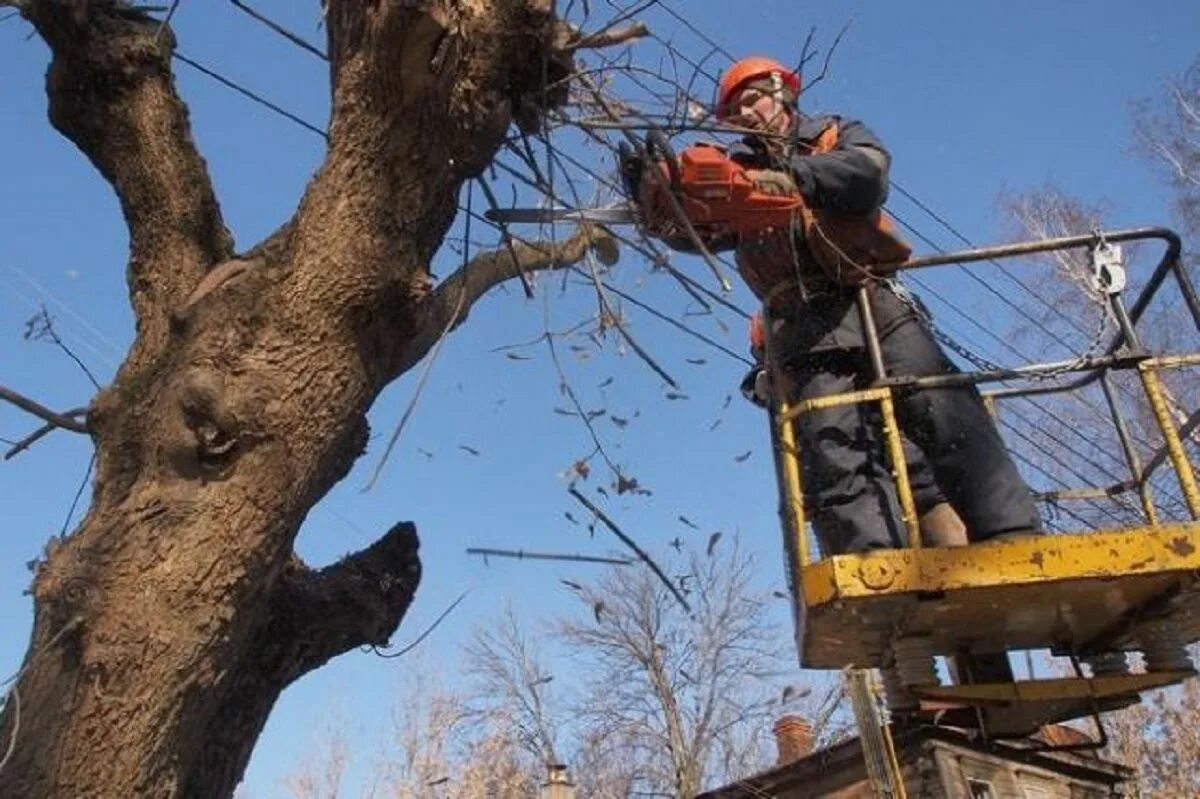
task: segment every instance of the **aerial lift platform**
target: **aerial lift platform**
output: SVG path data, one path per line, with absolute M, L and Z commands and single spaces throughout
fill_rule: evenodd
M 875 380 L 867 390 L 791 403 L 779 400 L 772 412 L 784 539 L 801 665 L 818 669 L 880 669 L 893 719 L 907 723 L 945 723 L 973 727 L 992 738 L 1026 737 L 1043 725 L 1089 716 L 1138 702 L 1142 692 L 1178 683 L 1196 673 L 1185 648 L 1200 639 L 1200 490 L 1184 443 L 1200 422 L 1197 409 L 1179 426 L 1160 376 L 1163 371 L 1200 366 L 1200 354 L 1155 355 L 1144 348 L 1137 329 L 1150 303 L 1168 277 L 1173 277 L 1196 329 L 1200 332 L 1200 302 L 1180 261 L 1180 237 L 1163 228 L 1142 228 L 964 251 L 910 260 L 900 267 L 905 271 L 955 263 L 968 264 L 1056 251 L 1087 250 L 1095 279 L 1117 326 L 1103 350 L 1071 361 L 920 378 L 886 374 L 866 290 L 859 290 L 859 307 Z M 958 547 L 923 547 L 893 404 L 895 393 L 936 386 L 1009 384 L 984 395 L 990 409 L 1019 396 L 1063 394 L 1100 384 L 1128 467 L 1128 478 L 1116 484 L 1055 491 L 1038 497 L 1053 502 L 1119 498 L 1140 508 L 1141 523 L 1131 527 L 1029 537 Z M 877 403 L 910 547 L 820 558 L 806 528 L 800 459 L 791 422 L 806 412 L 847 403 Z M 1120 370 L 1136 374 L 1151 416 L 1161 433 L 1162 446 L 1144 464 L 1113 391 L 1112 375 Z M 1074 675 L 1016 680 L 1009 669 L 976 669 L 974 665 L 1015 651 L 1042 650 L 1070 658 Z M 1163 241 L 1167 249 L 1131 308 L 1125 306 L 1125 269 L 1118 255 L 1120 242 Z M 1166 463 L 1174 471 L 1186 509 L 1183 517 L 1165 520 L 1151 488 L 1150 477 Z M 938 656 L 949 658 L 951 679 L 943 681 L 935 664 Z M 1129 654 L 1140 653 L 1143 667 L 1133 669 Z M 1196 406 L 1200 391 L 1184 399 Z

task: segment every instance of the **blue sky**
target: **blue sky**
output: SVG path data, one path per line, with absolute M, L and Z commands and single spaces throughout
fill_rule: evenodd
M 979 244 L 1002 237 L 996 197 L 1053 183 L 1088 200 L 1110 200 L 1114 225 L 1169 223 L 1168 198 L 1156 176 L 1131 151 L 1129 101 L 1158 92 L 1164 79 L 1185 69 L 1196 54 L 1200 6 L 1175 2 L 841 2 L 804 4 L 783 0 L 744 3 L 668 0 L 668 5 L 733 54 L 760 52 L 793 61 L 813 24 L 822 45 L 851 20 L 826 79 L 801 101 L 809 110 L 832 111 L 866 120 L 894 151 L 894 179 Z M 458 612 L 425 644 L 426 656 L 454 665 L 456 646 L 473 624 L 486 623 L 507 602 L 528 618 L 570 606 L 558 578 L 587 576 L 580 568 L 473 561 L 462 552 L 468 545 L 606 553 L 616 546 L 567 523 L 564 470 L 591 447 L 579 422 L 553 412 L 566 404 L 544 347 L 530 347 L 520 361 L 491 350 L 573 325 L 589 313 L 588 291 L 544 280 L 532 302 L 514 288 L 488 297 L 444 348 L 413 419 L 377 488 L 363 494 L 365 479 L 413 390 L 412 373 L 387 390 L 372 413 L 373 445 L 355 472 L 312 513 L 298 541 L 304 557 L 321 564 L 364 545 L 399 518 L 420 526 L 426 578 L 396 642 L 410 640 L 464 590 L 472 591 Z M 19 20 L 0 25 L 0 382 L 58 409 L 85 404 L 92 390 L 80 370 L 46 344 L 22 341 L 23 324 L 44 302 L 64 338 L 103 381 L 111 376 L 132 334 L 123 278 L 127 239 L 115 200 L 92 166 L 46 122 L 43 85 L 47 51 Z M 762 415 L 734 397 L 743 366 L 630 308 L 630 329 L 679 382 L 687 400 L 666 400 L 661 380 L 611 341 L 584 359 L 564 347 L 565 369 L 586 404 L 630 420 L 628 428 L 599 424 L 614 457 L 655 494 L 607 504 L 618 521 L 659 556 L 675 535 L 737 532 L 761 555 L 764 587 L 782 586 L 773 484 Z M 243 249 L 287 219 L 322 155 L 322 140 L 179 65 L 179 81 L 229 225 Z M 88 442 L 60 431 L 0 469 L 0 673 L 18 668 L 30 625 L 27 563 L 59 529 L 89 461 Z M 352 652 L 287 691 L 266 729 L 246 778 L 254 796 L 275 796 L 280 780 L 311 747 L 328 714 L 353 719 L 353 734 L 366 743 L 385 734 L 387 704 L 407 663 Z M 328 104 L 324 66 L 222 4 L 184 1 L 175 20 L 181 52 L 247 84 L 299 115 L 321 125 Z M 687 302 L 628 253 L 614 279 L 628 290 L 644 290 L 668 313 L 682 312 Z M 316 39 L 317 4 L 264 0 L 255 6 Z M 697 59 L 710 48 L 660 10 L 643 15 L 657 33 Z M 743 352 L 743 330 L 731 317 L 724 332 L 711 317 L 689 317 L 690 325 Z M 946 296 L 981 314 L 988 310 L 960 279 L 930 277 Z M 15 440 L 37 425 L 10 407 L 0 405 L 0 436 Z M 952 238 L 900 197 L 894 208 L 947 248 Z M 447 251 L 434 266 L 444 276 L 459 257 Z M 703 530 L 692 533 L 677 521 L 682 513 Z M 711 282 L 699 264 L 686 264 L 699 280 Z M 741 288 L 734 298 L 745 309 L 753 305 Z M 595 149 L 581 154 L 610 168 Z M 708 62 L 720 69 L 728 63 L 719 53 Z M 655 44 L 644 51 L 657 64 Z

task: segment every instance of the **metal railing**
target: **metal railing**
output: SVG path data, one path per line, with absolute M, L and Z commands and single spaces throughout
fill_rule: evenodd
M 857 305 L 873 383 L 865 390 L 780 403 L 772 427 L 777 440 L 779 474 L 789 555 L 797 566 L 810 564 L 799 453 L 792 422 L 805 413 L 848 404 L 877 403 L 882 417 L 883 437 L 910 546 L 920 548 L 921 537 L 894 404 L 896 393 L 923 389 L 1020 381 L 1027 384 L 1000 388 L 983 395 L 994 416 L 997 401 L 1074 392 L 1097 383 L 1101 386 L 1130 478 L 1110 485 L 1068 489 L 1038 495 L 1041 500 L 1113 498 L 1136 490 L 1148 525 L 1160 524 L 1149 479 L 1163 463 L 1171 462 L 1189 515 L 1200 521 L 1200 490 L 1182 441 L 1200 426 L 1200 409 L 1192 409 L 1185 423 L 1176 427 L 1160 375 L 1163 370 L 1200 366 L 1200 352 L 1159 357 L 1145 349 L 1136 327 L 1169 274 L 1173 277 L 1196 329 L 1200 334 L 1200 300 L 1181 262 L 1181 240 L 1177 234 L 1166 228 L 1140 228 L 974 249 L 911 259 L 898 267 L 901 272 L 953 264 L 976 263 L 1065 250 L 1095 248 L 1102 245 L 1157 239 L 1166 243 L 1166 250 L 1133 304 L 1127 308 L 1121 284 L 1106 291 L 1108 307 L 1118 328 L 1102 354 L 1089 354 L 1070 360 L 930 376 L 888 374 L 867 287 L 858 288 Z M 1163 443 L 1143 465 L 1129 431 L 1129 424 L 1114 394 L 1110 373 L 1116 370 L 1136 370 Z

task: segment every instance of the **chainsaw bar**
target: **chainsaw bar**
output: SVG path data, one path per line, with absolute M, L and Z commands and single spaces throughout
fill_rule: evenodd
M 581 222 L 592 222 L 602 224 L 630 224 L 636 221 L 635 211 L 627 205 L 578 209 L 568 208 L 502 208 L 490 209 L 484 213 L 486 218 L 493 222 L 524 224 L 548 223 L 558 221 Z

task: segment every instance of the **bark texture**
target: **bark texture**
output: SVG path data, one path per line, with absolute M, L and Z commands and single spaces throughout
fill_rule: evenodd
M 267 240 L 237 255 L 171 76 L 171 32 L 115 0 L 20 0 L 15 6 L 52 48 L 47 84 L 50 121 L 86 155 L 117 192 L 130 233 L 129 291 L 137 322 L 137 339 L 113 384 L 96 396 L 87 421 L 99 455 L 93 505 L 75 533 L 49 545 L 33 580 L 35 628 L 14 697 L 0 719 L 0 742 L 16 736 L 12 757 L 0 773 L 0 797 L 218 797 L 232 794 L 273 702 L 288 683 L 354 646 L 386 643 L 412 600 L 420 575 L 415 526 L 399 522 L 370 547 L 326 569 L 311 570 L 293 555 L 293 540 L 309 509 L 345 474 L 367 443 L 366 411 L 385 385 L 420 359 L 488 288 L 517 274 L 512 254 L 492 254 L 434 287 L 428 264 L 455 216 L 459 188 L 489 163 L 514 118 L 528 122 L 548 99 L 542 81 L 560 79 L 569 62 L 554 51 L 562 32 L 541 0 L 328 0 L 325 7 L 333 109 L 327 159 L 307 189 L 295 217 Z M 517 252 L 526 269 L 552 268 L 579 258 L 600 232 L 586 231 L 557 248 Z

